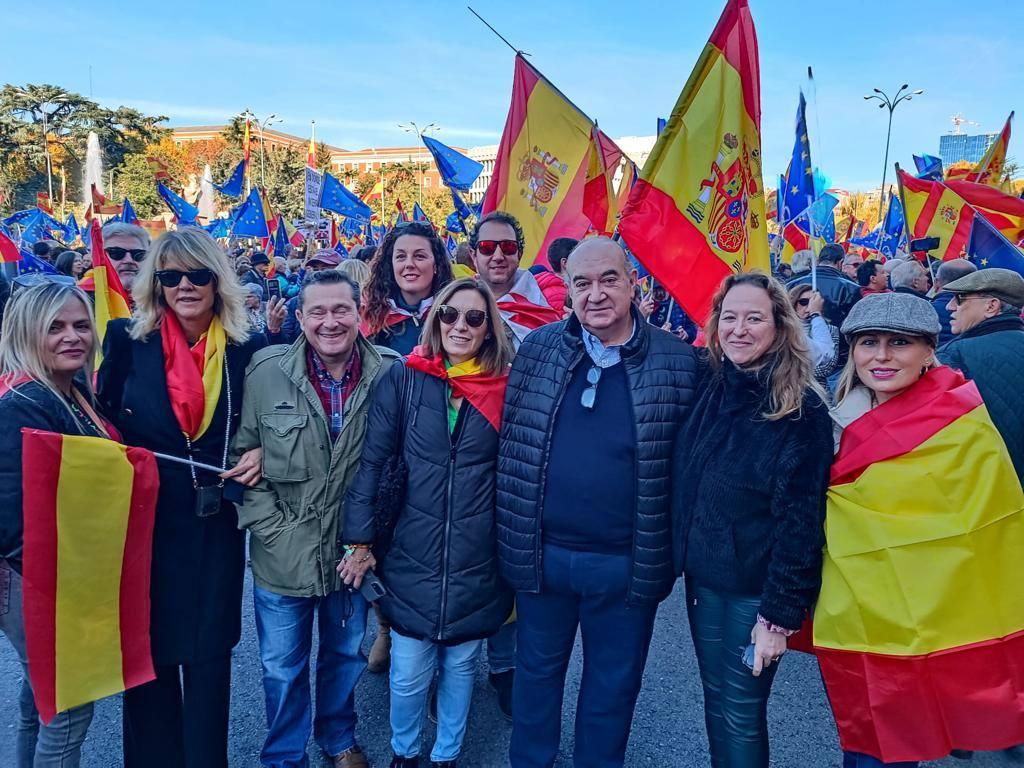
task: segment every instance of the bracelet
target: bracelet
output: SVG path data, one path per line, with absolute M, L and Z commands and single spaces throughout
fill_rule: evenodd
M 766 629 L 770 632 L 780 634 L 787 638 L 796 633 L 796 631 L 784 628 L 773 624 L 763 617 L 762 615 L 758 614 L 757 617 L 757 623 Z
M 369 545 L 365 544 L 346 544 L 342 546 L 342 548 L 347 556 L 351 556 L 358 550 L 369 550 Z

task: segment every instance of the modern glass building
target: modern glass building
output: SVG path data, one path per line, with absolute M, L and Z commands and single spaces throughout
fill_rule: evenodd
M 992 134 L 971 135 L 961 134 L 948 134 L 940 136 L 939 155 L 943 161 L 944 166 L 948 168 L 952 164 L 964 161 L 972 163 L 979 162 L 987 150 L 1000 134 L 994 133 Z

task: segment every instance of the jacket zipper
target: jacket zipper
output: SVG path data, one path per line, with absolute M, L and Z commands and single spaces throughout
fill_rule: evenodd
M 456 446 L 452 441 L 452 435 L 449 431 L 449 442 L 450 446 L 447 484 L 446 503 L 444 512 L 445 518 L 443 538 L 441 598 L 438 632 L 438 641 L 444 640 L 445 635 L 447 595 L 448 590 L 450 534 L 455 462 L 456 454 Z M 449 404 L 445 402 L 446 409 Z
M 626 594 L 626 602 L 627 608 L 631 605 L 633 587 L 637 557 L 637 524 L 639 513 L 639 456 L 640 448 L 638 436 L 638 419 L 634 409 L 633 391 L 630 379 L 629 370 L 625 360 L 623 360 L 623 370 L 627 378 L 627 395 L 629 399 L 630 411 L 632 417 L 635 452 L 634 459 L 634 496 L 635 500 L 633 509 L 632 524 L 633 531 L 632 535 L 630 573 Z

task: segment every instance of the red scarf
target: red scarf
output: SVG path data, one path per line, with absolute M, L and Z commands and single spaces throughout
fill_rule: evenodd
M 189 347 L 180 323 L 173 312 L 165 310 L 160 328 L 167 388 L 172 409 L 182 432 L 194 440 L 202 436 L 212 419 L 214 409 L 221 390 L 221 376 L 213 376 L 220 371 L 211 370 L 209 376 L 205 375 L 207 346 L 209 338 L 209 332 L 203 336 L 196 345 Z M 223 350 L 216 361 L 211 361 L 212 366 L 223 366 Z
M 465 398 L 486 418 L 496 431 L 500 431 L 505 391 L 509 373 L 498 376 L 490 376 L 483 373 L 450 377 L 440 354 L 430 358 L 424 356 L 422 346 L 417 346 L 407 358 L 406 366 L 447 382 L 452 389 L 454 396 Z

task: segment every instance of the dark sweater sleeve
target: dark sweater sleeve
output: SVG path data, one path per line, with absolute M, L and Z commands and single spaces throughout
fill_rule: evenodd
M 384 377 L 375 387 L 367 423 L 360 465 L 345 497 L 342 531 L 342 541 L 347 544 L 373 544 L 376 538 L 376 529 L 374 512 L 382 469 L 385 463 L 394 453 L 398 437 L 399 409 L 405 406 L 402 402 L 403 382 L 406 372 L 404 363 L 398 362 L 390 366 Z
M 97 399 L 103 413 L 116 424 L 119 418 L 124 387 L 131 363 L 131 341 L 128 331 L 128 321 L 123 319 L 109 321 L 105 334 L 103 344 L 103 359 L 97 375 Z
M 806 613 L 816 599 L 821 583 L 822 555 L 825 539 L 824 532 L 825 500 L 832 457 L 832 438 L 831 423 L 826 406 L 822 402 L 812 403 L 809 396 L 787 448 L 777 465 L 777 475 L 771 502 L 772 515 L 775 519 L 773 547 L 759 612 L 770 623 L 795 631 L 801 627 Z

